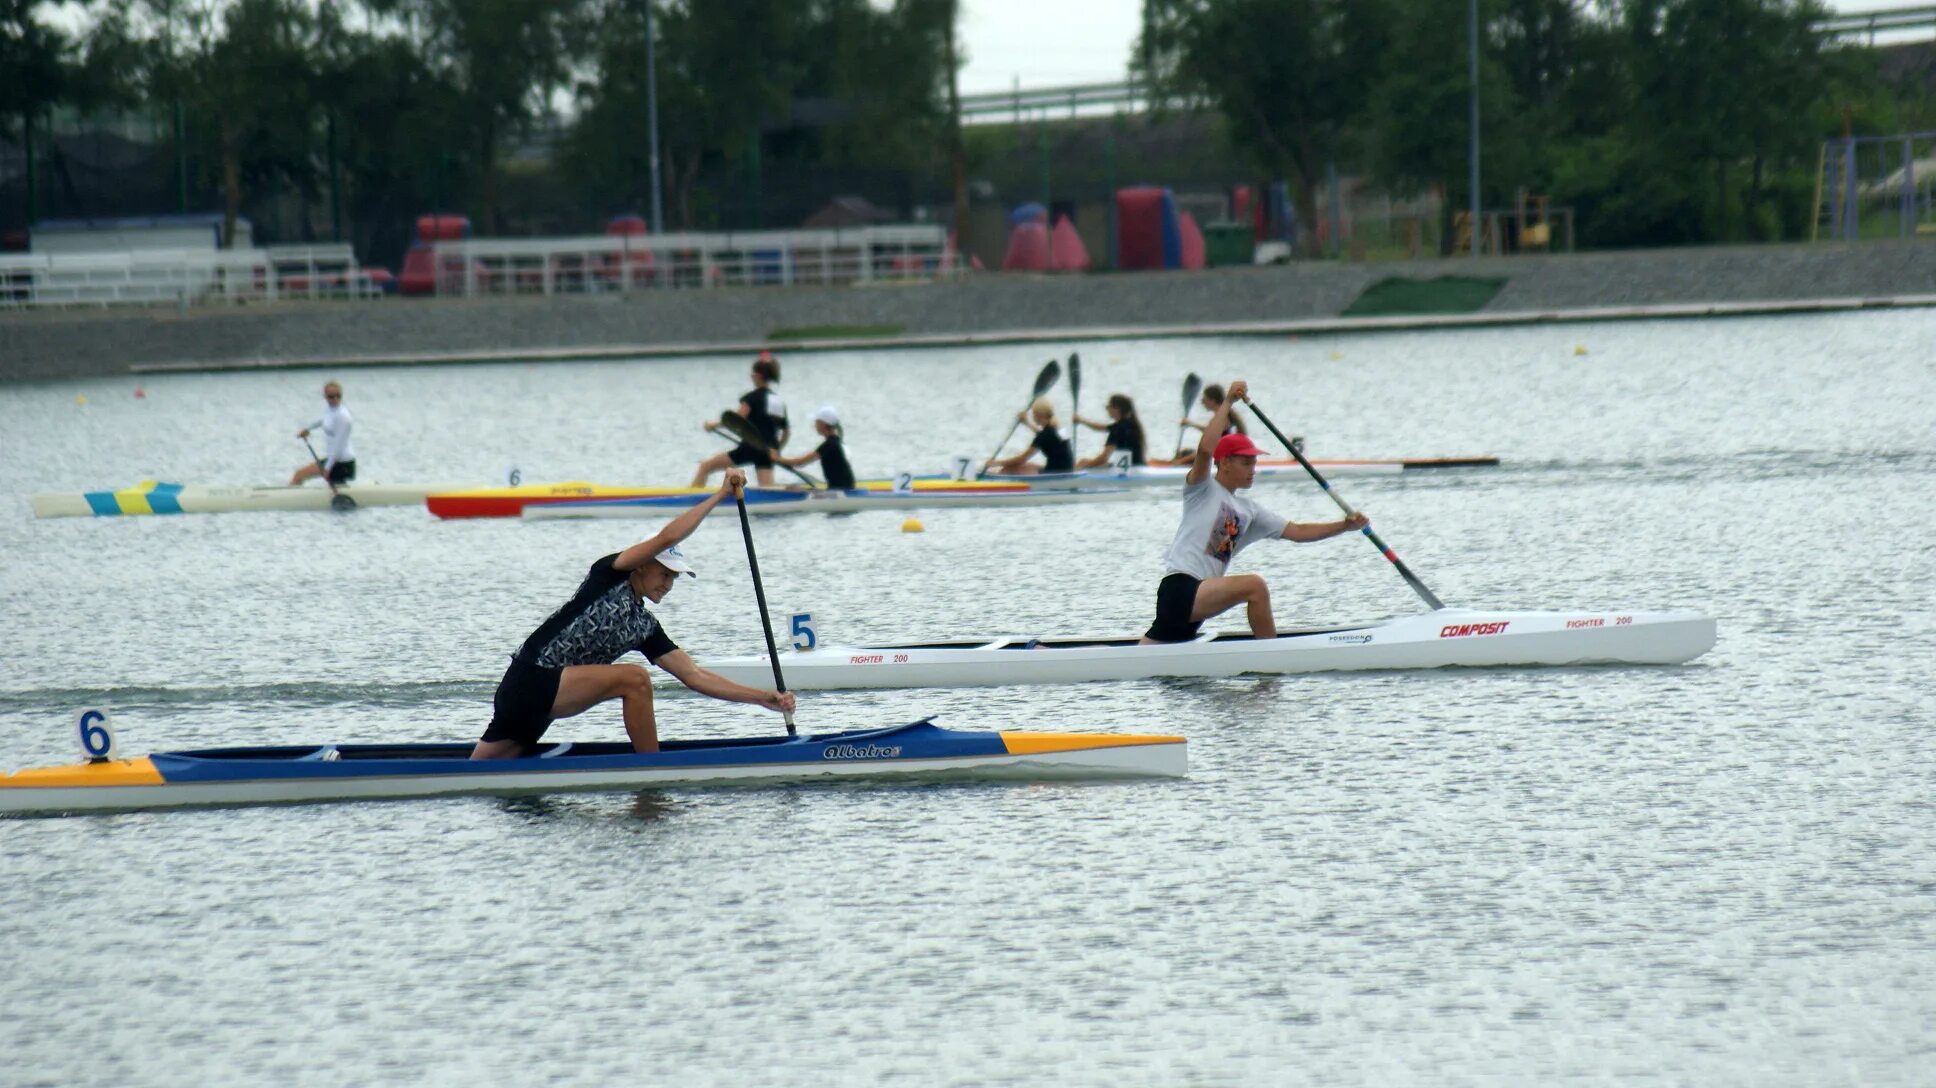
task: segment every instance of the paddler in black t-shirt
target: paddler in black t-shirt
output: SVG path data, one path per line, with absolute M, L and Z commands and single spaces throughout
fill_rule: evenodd
M 827 488 L 834 490 L 852 490 L 856 487 L 855 478 L 844 451 L 842 429 L 837 411 L 832 405 L 823 405 L 814 413 L 815 428 L 822 441 L 815 450 L 790 458 L 776 455 L 773 459 L 775 463 L 797 468 L 817 461 L 821 464 Z
M 1132 399 L 1126 395 L 1118 393 L 1111 396 L 1105 405 L 1110 419 L 1105 422 L 1086 419 L 1078 415 L 1073 419 L 1076 424 L 1107 433 L 1103 450 L 1096 455 L 1075 462 L 1076 469 L 1084 469 L 1110 466 L 1120 452 L 1127 451 L 1130 455 L 1130 465 L 1145 466 L 1145 440 L 1143 430 Z
M 783 448 L 790 434 L 784 401 L 769 387 L 780 380 L 780 362 L 764 350 L 753 364 L 751 373 L 755 388 L 741 398 L 734 411 L 746 418 L 762 439 L 765 448 L 744 442 L 729 451 L 712 456 L 700 462 L 690 487 L 705 487 L 712 472 L 732 466 L 753 465 L 759 486 L 771 486 L 774 482 L 771 452 Z M 704 430 L 715 431 L 721 426 L 718 420 L 707 420 Z
M 1033 431 L 1035 436 L 1029 447 L 1014 457 L 989 459 L 984 471 L 1010 475 L 1029 475 L 1043 473 L 1065 473 L 1073 470 L 1073 449 L 1069 440 L 1061 434 L 1055 420 L 1053 404 L 1045 397 L 1040 397 L 1032 404 L 1029 410 L 1018 417 L 1021 424 Z M 1038 466 L 1029 460 L 1039 451 L 1045 462 Z
M 494 695 L 494 716 L 472 753 L 472 759 L 519 757 L 536 744 L 553 720 L 572 716 L 615 698 L 622 701 L 624 726 L 636 752 L 658 751 L 651 680 L 644 666 L 614 662 L 633 649 L 694 691 L 720 700 L 754 704 L 789 714 L 795 709 L 794 695 L 737 684 L 698 666 L 672 641 L 645 602 L 660 603 L 681 574 L 697 576 L 677 545 L 695 531 L 712 509 L 746 479 L 740 470 L 729 470 L 720 490 L 676 518 L 655 535 L 623 551 L 597 559 L 572 598 L 537 629 L 515 654 Z

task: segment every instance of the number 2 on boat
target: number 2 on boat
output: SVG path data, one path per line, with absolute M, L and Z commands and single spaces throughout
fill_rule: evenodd
M 80 714 L 77 720 L 78 735 L 84 755 L 89 761 L 103 761 L 115 758 L 118 754 L 118 747 L 108 717 L 100 711 L 91 709 Z
M 791 616 L 790 623 L 791 644 L 794 650 L 803 652 L 813 650 L 817 645 L 817 635 L 812 613 L 796 613 Z

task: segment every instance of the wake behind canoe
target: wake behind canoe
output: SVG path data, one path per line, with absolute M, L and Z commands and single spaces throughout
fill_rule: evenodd
M 531 757 L 473 761 L 471 744 L 323 745 L 197 750 L 0 774 L 0 814 L 62 813 L 211 805 L 237 805 L 630 789 L 653 787 L 872 778 L 1063 780 L 1180 777 L 1187 773 L 1186 741 L 1179 736 L 951 730 L 926 719 L 902 726 L 801 736 L 665 742 L 658 753 L 639 754 L 623 743 L 541 743 Z

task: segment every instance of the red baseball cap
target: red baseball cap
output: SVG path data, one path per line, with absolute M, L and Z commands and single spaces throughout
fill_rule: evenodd
M 1255 446 L 1247 435 L 1240 433 L 1232 433 L 1221 437 L 1213 452 L 1213 460 L 1219 462 L 1234 456 L 1259 457 L 1264 451 Z

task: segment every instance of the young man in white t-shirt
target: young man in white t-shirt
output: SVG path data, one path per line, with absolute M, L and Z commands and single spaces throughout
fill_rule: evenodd
M 1143 644 L 1182 642 L 1195 638 L 1203 622 L 1243 602 L 1254 638 L 1276 638 L 1268 584 L 1257 574 L 1227 575 L 1228 562 L 1241 550 L 1256 541 L 1273 538 L 1308 543 L 1364 528 L 1369 519 L 1361 512 L 1335 522 L 1293 523 L 1235 493 L 1253 485 L 1259 449 L 1242 433 L 1223 434 L 1233 405 L 1247 396 L 1246 382 L 1236 381 L 1204 430 L 1185 481 L 1183 518 L 1165 558 L 1165 576 L 1159 586 L 1156 619 L 1142 640 Z

